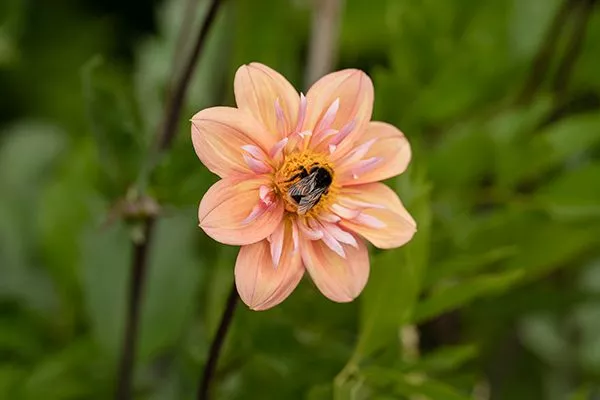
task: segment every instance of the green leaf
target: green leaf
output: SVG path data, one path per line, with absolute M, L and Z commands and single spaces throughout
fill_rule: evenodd
M 594 392 L 593 393 L 592 386 L 588 384 L 582 386 L 572 394 L 569 398 L 569 400 L 589 400 L 593 398 L 592 396 Z
M 14 199 L 19 202 L 35 192 L 38 188 L 34 186 L 47 177 L 51 167 L 65 146 L 62 130 L 54 126 L 34 121 L 22 121 L 3 131 L 1 135 L 7 135 L 8 139 L 2 145 L 0 155 L 0 184 L 3 189 L 3 197 L 13 198 L 18 195 L 23 197 Z
M 20 398 L 20 390 L 27 375 L 27 371 L 23 368 L 20 368 L 15 365 L 9 364 L 2 364 L 0 367 L 0 398 L 7 399 L 16 399 Z
M 361 376 L 364 376 L 368 384 L 381 388 L 385 391 L 389 391 L 388 387 L 393 387 L 392 392 L 401 395 L 409 397 L 421 395 L 431 400 L 471 400 L 470 396 L 462 393 L 456 389 L 439 381 L 433 380 L 422 374 L 404 374 L 398 371 L 377 367 L 368 367 L 361 371 Z
M 82 74 L 84 96 L 91 133 L 95 139 L 99 162 L 102 167 L 105 189 L 106 193 L 113 197 L 122 195 L 130 184 L 135 180 L 141 167 L 142 152 L 146 147 L 143 141 L 137 108 L 134 98 L 131 82 L 127 81 L 117 72 L 107 67 L 100 57 L 94 57 L 83 67 Z
M 456 284 L 442 288 L 434 292 L 427 298 L 418 304 L 415 308 L 412 318 L 412 323 L 420 323 L 443 313 L 457 308 L 477 298 L 500 293 L 508 289 L 513 285 L 521 280 L 525 274 L 525 270 L 511 270 L 502 273 L 486 274 L 482 274 L 474 278 L 465 280 Z
M 569 157 L 587 152 L 600 142 L 600 113 L 596 112 L 585 114 L 579 114 L 560 121 L 552 125 L 542 132 L 539 139 L 549 144 L 552 150 L 553 150 L 551 160 L 564 160 Z
M 493 140 L 493 162 L 497 181 L 496 186 L 500 189 L 511 189 L 519 182 L 526 177 L 527 166 L 531 158 L 537 155 L 539 151 L 534 153 L 532 141 L 539 140 L 534 134 L 542 122 L 548 118 L 548 114 L 552 111 L 553 103 L 552 98 L 548 96 L 538 96 L 528 108 L 512 108 L 504 110 L 491 118 L 485 125 L 485 129 Z
M 600 163 L 595 163 L 573 170 L 567 171 L 541 189 L 536 196 L 536 200 L 554 216 L 558 218 L 583 220 L 596 219 L 600 218 L 600 181 Z
M 557 268 L 574 264 L 578 257 L 587 251 L 596 247 L 600 241 L 597 229 L 592 225 L 588 227 L 578 227 L 566 224 L 559 224 L 551 222 L 531 220 L 529 224 L 528 232 L 520 237 L 518 243 L 519 253 L 505 263 L 503 268 L 507 270 L 521 271 L 525 273 L 524 279 L 533 280 Z
M 427 373 L 452 372 L 467 362 L 472 360 L 478 356 L 479 353 L 477 345 L 462 345 L 441 347 L 430 353 L 426 354 L 408 366 L 407 370 L 412 371 L 419 371 Z
M 106 378 L 110 370 L 102 357 L 98 356 L 94 346 L 88 341 L 75 342 L 55 353 L 49 354 L 38 362 L 32 369 L 23 384 L 22 388 L 23 398 L 28 399 L 44 398 L 50 400 L 60 400 L 93 399 L 106 398 L 109 389 Z
M 357 399 L 359 394 L 364 387 L 364 379 L 357 375 L 358 370 L 354 364 L 349 363 L 336 377 L 334 381 L 333 394 L 333 399 L 336 400 Z
M 467 275 L 467 274 L 481 271 L 483 269 L 517 254 L 518 250 L 516 246 L 505 246 L 496 249 L 490 250 L 480 254 L 461 254 L 457 255 L 452 258 L 433 264 L 427 271 L 427 275 L 424 281 L 424 287 L 432 285 L 446 279 L 451 279 Z
M 561 336 L 559 320 L 552 315 L 546 313 L 541 315 L 541 314 L 531 315 L 526 317 L 520 322 L 518 332 L 522 343 L 539 357 L 550 365 L 559 366 L 568 360 L 570 355 L 571 347 L 568 340 Z
M 128 230 L 122 223 L 117 222 L 105 227 L 91 227 L 84 233 L 82 247 L 82 285 L 86 310 L 89 317 L 92 330 L 92 334 L 96 341 L 111 359 L 116 360 L 120 351 L 124 332 L 126 311 L 126 295 L 128 279 L 130 274 L 131 242 Z
M 509 21 L 510 37 L 513 51 L 518 59 L 530 60 L 538 49 L 543 44 L 543 40 L 560 3 L 558 0 L 532 0 L 528 1 L 512 0 L 512 7 L 510 7 Z
M 201 269 L 201 264 L 194 255 L 192 242 L 197 230 L 195 212 L 190 211 L 178 214 L 158 221 L 146 271 L 146 281 L 142 307 L 139 347 L 140 359 L 147 360 L 165 349 L 175 345 L 183 331 L 185 324 L 191 317 L 195 308 L 193 300 L 196 295 Z M 126 314 L 126 298 L 131 266 L 130 254 L 132 246 L 128 228 L 116 222 L 113 226 L 89 230 L 85 236 L 83 255 L 83 282 L 86 299 L 86 307 L 91 318 L 94 336 L 111 357 L 115 358 L 120 351 Z
M 2 307 L 0 314 L 0 326 L 4 327 L 0 331 L 0 352 L 6 360 L 14 359 L 32 361 L 44 355 L 46 350 L 44 344 L 47 334 L 46 330 L 48 325 L 39 323 L 35 314 L 24 313 L 21 308 L 12 309 L 9 307 Z
M 198 233 L 196 222 L 197 214 L 195 210 L 189 210 L 158 220 L 149 260 L 146 287 L 142 312 L 139 345 L 140 359 L 147 359 L 156 355 L 162 350 L 174 346 L 182 335 L 185 325 L 189 321 L 197 307 L 195 300 L 202 269 L 202 264 L 194 255 L 193 242 Z
M 25 120 L 8 128 L 1 133 L 7 136 L 0 148 L 0 186 L 2 193 L 0 197 L 0 276 L 0 293 L 25 301 L 28 305 L 38 309 L 48 310 L 56 305 L 56 300 L 45 270 L 39 268 L 38 248 L 39 242 L 37 228 L 40 216 L 41 190 L 47 182 L 65 145 L 62 131 L 55 126 L 33 121 Z
M 494 143 L 489 136 L 481 132 L 480 124 L 468 124 L 459 126 L 449 131 L 447 136 L 442 139 L 430 156 L 431 176 L 441 188 L 449 188 L 454 190 L 457 186 L 464 187 L 479 182 L 491 170 L 493 161 L 492 152 Z M 454 162 L 461 159 L 460 163 Z M 452 168 L 447 167 L 452 164 Z
M 600 143 L 600 113 L 590 113 L 577 115 L 558 121 L 536 134 L 529 145 L 523 147 L 522 151 L 529 156 L 523 158 L 517 167 L 521 169 L 521 178 L 531 179 L 538 176 L 552 168 L 567 163 L 579 162 L 591 157 L 590 150 Z
M 331 400 L 333 397 L 333 393 L 331 384 L 322 384 L 313 387 L 309 390 L 305 400 Z
M 396 338 L 399 328 L 408 317 L 417 294 L 418 277 L 412 266 L 408 265 L 406 254 L 399 251 L 395 251 L 379 255 L 373 262 L 369 282 L 361 297 L 361 322 L 358 341 L 355 352 L 354 358 L 358 361 L 368 357 Z
M 599 243 L 597 231 L 592 227 L 578 227 L 549 221 L 533 213 L 498 213 L 493 219 L 493 224 L 503 223 L 490 230 L 486 223 L 473 234 L 469 246 L 473 249 L 490 246 L 490 242 L 506 244 L 514 248 L 516 254 L 496 266 L 499 272 L 484 274 L 453 282 L 450 276 L 433 288 L 428 298 L 419 303 L 415 310 L 414 321 L 419 322 L 464 305 L 477 298 L 504 291 L 519 283 L 536 279 L 559 267 L 578 264 L 574 263 L 581 255 Z
M 51 277 L 61 301 L 62 314 L 66 318 L 63 322 L 65 329 L 76 329 L 76 318 L 82 311 L 80 280 L 80 249 L 72 244 L 79 242 L 85 228 L 93 218 L 96 204 L 99 200 L 95 178 L 99 167 L 95 162 L 92 138 L 86 137 L 62 155 L 60 165 L 56 168 L 52 179 L 40 194 L 39 219 L 40 252 L 44 259 L 46 269 Z M 76 199 L 76 201 L 65 201 L 65 199 Z M 57 234 L 57 227 L 60 227 L 60 234 Z

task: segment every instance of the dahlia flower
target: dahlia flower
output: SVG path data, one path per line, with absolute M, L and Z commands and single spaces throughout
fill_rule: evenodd
M 235 281 L 240 297 L 252 310 L 264 310 L 279 304 L 296 288 L 306 270 L 322 294 L 335 302 L 347 302 L 356 298 L 365 286 L 369 276 L 369 259 L 365 239 L 378 248 L 387 249 L 401 246 L 411 239 L 416 230 L 416 224 L 395 193 L 379 181 L 401 174 L 407 167 L 411 157 L 410 145 L 401 131 L 386 122 L 370 122 L 373 105 L 373 86 L 369 77 L 361 70 L 349 69 L 329 74 L 317 81 L 305 95 L 299 94 L 283 76 L 265 65 L 253 63 L 240 67 L 235 75 L 234 89 L 237 108 L 215 107 L 202 110 L 193 116 L 191 133 L 194 149 L 201 162 L 221 179 L 210 188 L 201 200 L 199 208 L 199 225 L 210 238 L 225 244 L 241 246 L 235 265 Z

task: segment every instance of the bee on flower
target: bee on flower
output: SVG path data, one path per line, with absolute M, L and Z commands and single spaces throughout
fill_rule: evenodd
M 329 74 L 317 81 L 305 95 L 299 94 L 283 76 L 263 64 L 253 63 L 240 67 L 235 75 L 234 88 L 237 108 L 215 107 L 202 110 L 193 116 L 191 134 L 196 154 L 206 167 L 221 178 L 205 194 L 199 205 L 199 224 L 206 234 L 221 243 L 241 246 L 235 266 L 235 281 L 240 298 L 253 310 L 264 310 L 279 304 L 295 289 L 306 271 L 322 293 L 335 302 L 350 302 L 361 293 L 369 277 L 369 260 L 365 239 L 378 248 L 387 249 L 402 246 L 412 238 L 416 230 L 416 224 L 395 193 L 379 181 L 401 174 L 407 167 L 411 157 L 410 145 L 401 131 L 387 123 L 370 121 L 373 107 L 373 86 L 369 77 L 360 70 L 348 69 Z

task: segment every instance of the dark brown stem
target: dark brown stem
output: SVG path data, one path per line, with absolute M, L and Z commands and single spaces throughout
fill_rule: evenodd
M 134 362 L 136 355 L 135 341 L 137 337 L 140 315 L 141 300 L 144 287 L 148 252 L 153 231 L 154 219 L 148 218 L 143 221 L 143 234 L 141 238 L 133 244 L 133 251 L 131 275 L 128 292 L 128 306 L 124 340 L 122 345 L 121 358 L 119 363 L 117 379 L 118 379 L 115 398 L 119 400 L 131 399 L 131 385 Z
M 171 69 L 173 72 L 173 77 L 169 83 L 169 87 L 174 87 L 175 79 L 178 75 L 177 73 L 181 70 L 182 65 L 185 60 L 182 59 L 185 57 L 185 52 L 188 47 L 190 34 L 192 31 L 196 17 L 197 9 L 199 4 L 199 0 L 186 0 L 183 11 L 181 26 L 175 45 L 175 47 Z
M 129 290 L 128 307 L 125 334 L 118 370 L 117 381 L 117 387 L 115 395 L 115 400 L 130 400 L 132 396 L 132 378 L 136 353 L 135 342 L 138 331 L 141 302 L 145 279 L 150 241 L 153 232 L 155 219 L 154 215 L 149 215 L 144 219 L 143 236 L 140 240 L 134 241 L 133 248 L 132 271 Z M 181 74 L 175 82 L 173 90 L 168 91 L 169 97 L 166 103 L 163 122 L 159 127 L 156 138 L 156 145 L 154 149 L 155 155 L 150 157 L 151 163 L 146 166 L 142 176 L 149 175 L 155 164 L 155 157 L 169 149 L 177 133 L 178 124 L 184 100 L 202 49 L 205 45 L 207 34 L 215 19 L 216 14 L 222 2 L 221 0 L 211 0 L 207 14 L 197 36 L 193 47 Z
M 574 18 L 573 31 L 569 41 L 564 55 L 558 67 L 553 84 L 553 88 L 554 92 L 560 95 L 564 92 L 568 85 L 572 71 L 575 65 L 581 51 L 593 9 L 594 4 L 597 0 L 580 0 L 580 5 Z
M 218 10 L 223 1 L 220 0 L 211 0 L 207 14 L 201 27 L 189 57 L 182 73 L 176 83 L 173 91 L 167 103 L 167 112 L 161 126 L 161 131 L 158 138 L 157 146 L 160 152 L 168 149 L 177 133 L 177 126 L 182 106 L 200 54 L 206 43 L 206 36 L 215 19 Z
M 211 345 L 208 359 L 203 372 L 203 373 L 197 394 L 197 400 L 207 400 L 209 397 L 210 385 L 216 370 L 219 357 L 221 351 L 229 328 L 231 323 L 238 300 L 238 296 L 235 284 L 233 284 L 228 297 L 221 319 L 220 324 Z

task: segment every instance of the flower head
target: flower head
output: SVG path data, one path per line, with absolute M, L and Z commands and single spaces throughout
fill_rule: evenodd
M 240 67 L 236 73 L 234 85 L 237 108 L 217 107 L 202 110 L 192 117 L 192 140 L 197 155 L 207 168 L 222 178 L 206 192 L 199 206 L 199 226 L 213 239 L 226 244 L 242 246 L 235 265 L 235 280 L 240 297 L 251 309 L 264 310 L 279 304 L 293 291 L 306 271 L 322 293 L 333 301 L 346 302 L 355 299 L 365 286 L 369 273 L 369 260 L 364 238 L 377 247 L 386 249 L 400 246 L 411 240 L 417 225 L 394 192 L 379 181 L 398 175 L 407 168 L 411 155 L 409 143 L 401 132 L 390 124 L 370 121 L 373 102 L 373 87 L 370 78 L 362 71 L 350 69 L 329 74 L 315 83 L 305 96 L 297 92 L 285 78 L 265 65 L 252 63 Z

